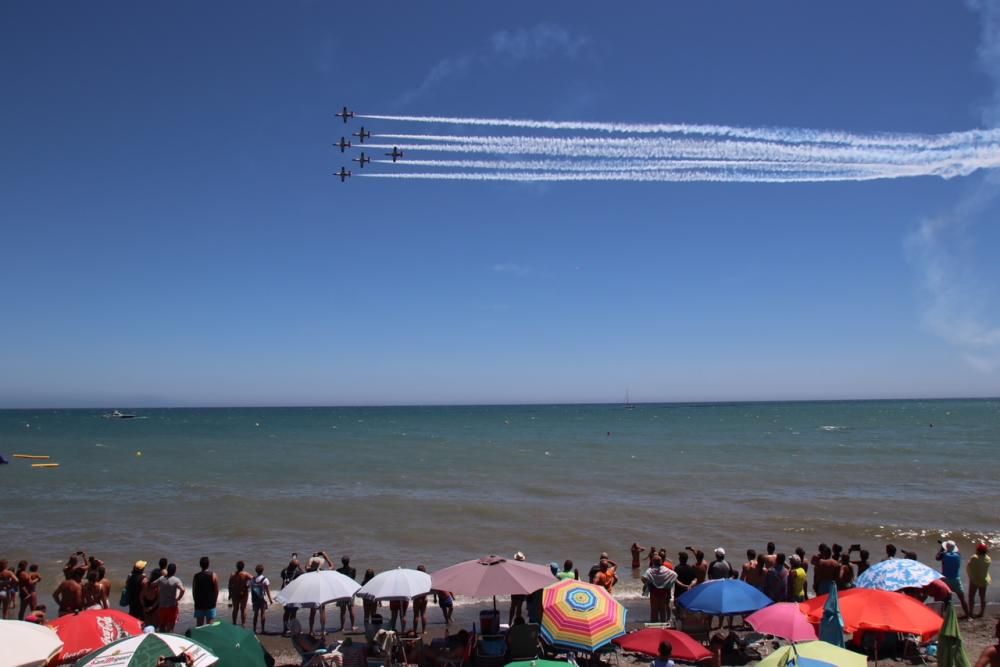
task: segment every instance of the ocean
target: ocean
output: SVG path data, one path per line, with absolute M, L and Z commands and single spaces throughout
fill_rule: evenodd
M 102 418 L 108 410 L 0 410 L 0 452 L 49 455 L 60 468 L 38 470 L 22 459 L 0 468 L 4 496 L 0 558 L 38 562 L 48 582 L 55 582 L 59 563 L 78 548 L 104 559 L 117 582 L 136 559 L 176 561 L 185 581 L 196 571 L 199 556 L 210 555 L 215 569 L 226 573 L 238 558 L 276 574 L 294 551 L 305 556 L 323 549 L 335 560 L 348 553 L 359 570 L 425 564 L 429 571 L 492 552 L 510 557 L 519 550 L 540 564 L 571 559 L 584 571 L 606 550 L 627 570 L 631 542 L 666 548 L 672 555 L 689 545 L 707 552 L 723 545 L 736 565 L 748 546 L 761 550 L 769 539 L 787 553 L 800 544 L 811 554 L 819 542 L 862 543 L 877 561 L 888 541 L 931 562 L 938 538 L 956 539 L 965 556 L 980 539 L 1000 547 L 1000 465 L 1000 399 L 703 404 L 571 405 L 421 407 L 138 409 L 134 420 Z M 622 595 L 638 595 L 638 581 L 623 576 Z

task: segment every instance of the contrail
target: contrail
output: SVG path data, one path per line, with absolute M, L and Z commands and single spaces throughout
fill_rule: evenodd
M 926 134 L 879 133 L 863 134 L 836 131 L 789 128 L 752 128 L 706 124 L 587 122 L 436 116 L 358 114 L 359 118 L 388 121 L 552 130 L 592 131 L 605 133 L 694 135 L 774 141 L 786 143 L 825 143 L 867 147 L 937 148 L 959 144 L 994 143 L 1000 140 L 1000 129 L 972 130 L 934 135 Z
M 894 175 L 848 170 L 837 172 L 811 174 L 799 172 L 780 173 L 774 172 L 732 172 L 703 170 L 645 171 L 568 172 L 390 172 L 357 174 L 364 178 L 415 180 L 492 181 L 528 182 L 615 181 L 644 182 L 716 182 L 739 183 L 785 183 L 862 181 L 901 177 L 907 174 Z

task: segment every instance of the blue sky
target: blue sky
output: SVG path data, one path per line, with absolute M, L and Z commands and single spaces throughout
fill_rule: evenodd
M 640 183 L 536 184 L 337 180 L 330 175 L 347 161 L 331 145 L 346 129 L 332 114 L 344 104 L 365 113 L 800 127 L 865 132 L 941 133 L 986 127 L 997 95 L 983 19 L 993 8 L 941 2 L 713 3 L 469 3 L 254 2 L 94 3 L 7 2 L 0 5 L 0 227 L 0 407 L 107 405 L 242 405 L 619 401 L 628 387 L 638 401 L 1000 395 L 999 231 L 989 175 L 814 184 Z M 373 131 L 428 131 L 402 123 L 364 122 Z

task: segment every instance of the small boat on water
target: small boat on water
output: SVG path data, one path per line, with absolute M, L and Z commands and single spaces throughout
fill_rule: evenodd
M 625 397 L 624 408 L 627 410 L 635 410 L 635 404 L 630 401 L 630 396 L 628 390 L 626 390 Z
M 136 415 L 131 413 L 123 413 L 116 409 L 111 413 L 103 415 L 105 418 L 118 419 L 132 419 L 136 417 Z

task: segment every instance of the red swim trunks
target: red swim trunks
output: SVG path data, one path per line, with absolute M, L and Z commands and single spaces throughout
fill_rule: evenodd
M 179 608 L 175 606 L 176 607 L 159 607 L 157 614 L 157 619 L 159 627 L 170 627 L 176 625 L 179 617 Z

